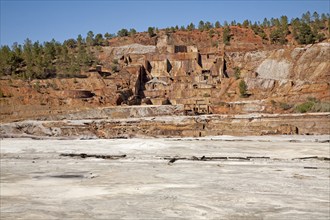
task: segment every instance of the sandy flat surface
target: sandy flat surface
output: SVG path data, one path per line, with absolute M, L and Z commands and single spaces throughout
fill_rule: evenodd
M 133 139 L 111 140 L 52 140 L 6 139 L 1 140 L 1 219 L 330 219 L 330 187 L 329 136 L 307 136 L 247 137 L 242 138 L 225 136 L 199 139 Z M 125 158 L 111 159 L 59 156 L 63 154 L 80 153 L 99 155 L 126 155 Z M 214 160 L 190 160 L 194 157 L 199 159 L 203 156 L 223 158 Z M 170 163 L 168 158 L 187 158 Z

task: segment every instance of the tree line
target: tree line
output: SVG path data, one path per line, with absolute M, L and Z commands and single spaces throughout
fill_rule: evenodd
M 230 26 L 237 26 L 243 28 L 249 28 L 253 30 L 255 34 L 259 36 L 264 40 L 268 40 L 272 43 L 286 44 L 286 37 L 291 33 L 298 44 L 308 44 L 318 42 L 324 40 L 326 36 L 321 31 L 329 27 L 325 24 L 329 22 L 329 14 L 322 13 L 320 16 L 316 11 L 312 14 L 308 11 L 301 16 L 301 18 L 293 18 L 289 23 L 288 16 L 282 16 L 279 18 L 272 18 L 270 19 L 264 18 L 263 22 L 256 22 L 252 23 L 251 21 L 246 19 L 242 23 L 234 21 L 229 22 L 225 21 L 221 24 L 218 20 L 214 23 L 207 21 L 205 22 L 201 20 L 197 26 L 192 22 L 185 26 L 180 26 L 178 25 L 164 28 L 165 34 L 174 33 L 177 31 L 194 31 L 192 30 L 206 31 L 210 32 L 210 36 L 214 34 L 214 29 L 223 28 L 223 43 L 228 44 L 230 40 Z M 125 29 L 118 30 L 117 34 L 107 34 L 107 40 L 116 37 L 134 36 L 137 32 L 134 28 L 129 30 Z M 148 27 L 147 31 L 150 37 L 156 36 L 159 31 L 158 27 Z M 264 31 L 267 29 L 271 30 L 269 34 Z
M 129 29 L 121 29 L 115 34 L 106 33 L 103 35 L 99 33 L 95 35 L 92 31 L 88 32 L 84 39 L 81 34 L 75 39 L 71 38 L 61 43 L 54 40 L 47 42 L 41 43 L 37 41 L 33 43 L 30 39 L 26 39 L 23 45 L 15 43 L 10 47 L 6 45 L 0 47 L 0 76 L 9 76 L 24 78 L 22 79 L 46 78 L 58 76 L 65 76 L 69 77 L 76 76 L 99 62 L 94 53 L 95 48 L 105 46 L 109 46 L 109 40 L 116 37 L 134 36 L 138 32 L 133 28 Z M 264 19 L 262 23 L 245 20 L 241 23 L 234 21 L 230 22 L 224 21 L 222 25 L 218 20 L 214 24 L 208 21 L 200 21 L 196 28 L 195 24 L 191 23 L 186 26 L 174 26 L 163 29 L 167 34 L 179 31 L 192 31 L 196 30 L 203 31 L 207 31 L 211 37 L 216 33 L 220 34 L 217 29 L 222 28 L 222 39 L 224 44 L 228 45 L 232 36 L 230 27 L 235 26 L 252 29 L 254 33 L 263 39 L 275 44 L 283 44 L 287 43 L 286 38 L 290 33 L 298 44 L 309 44 L 322 41 L 327 37 L 322 33 L 329 30 L 329 14 L 322 14 L 306 12 L 299 18 L 294 18 L 289 22 L 287 16 L 282 16 L 279 18 Z M 158 27 L 148 27 L 147 32 L 150 38 L 156 36 L 159 32 Z M 268 34 L 264 31 L 268 29 Z
M 90 67 L 98 62 L 92 50 L 92 46 L 104 46 L 108 45 L 108 42 L 104 40 L 101 34 L 94 36 L 93 32 L 89 31 L 85 39 L 80 35 L 78 35 L 77 39 L 71 39 L 65 40 L 62 44 L 54 40 L 54 39 L 48 42 L 40 43 L 39 41 L 33 42 L 29 39 L 25 40 L 23 45 L 14 43 L 11 48 L 7 45 L 0 47 L 0 76 L 8 75 L 24 79 L 32 79 L 36 78 L 40 79 L 54 77 L 56 76 L 65 77 L 79 76 L 82 71 L 87 71 L 89 67 Z
M 282 16 L 279 18 L 272 18 L 270 19 L 264 18 L 263 22 L 255 22 L 253 23 L 249 20 L 245 20 L 241 23 L 234 20 L 230 22 L 224 21 L 222 25 L 218 20 L 214 24 L 208 21 L 204 22 L 205 21 L 199 21 L 197 28 L 191 23 L 185 27 L 182 25 L 180 29 L 178 26 L 167 28 L 165 30 L 173 32 L 180 30 L 187 31 L 199 30 L 200 31 L 208 31 L 211 37 L 215 31 L 212 29 L 223 28 L 223 43 L 229 44 L 231 34 L 230 33 L 230 26 L 237 26 L 243 28 L 249 28 L 253 30 L 255 34 L 259 36 L 264 40 L 269 40 L 271 43 L 278 44 L 276 43 L 283 44 L 287 43 L 286 37 L 291 34 L 298 44 L 310 44 L 324 40 L 326 37 L 322 31 L 329 30 L 329 14 L 322 13 L 320 16 L 316 11 L 312 14 L 308 11 L 301 16 L 301 18 L 293 18 L 289 23 L 288 16 Z M 267 35 L 265 30 L 267 29 L 271 32 Z

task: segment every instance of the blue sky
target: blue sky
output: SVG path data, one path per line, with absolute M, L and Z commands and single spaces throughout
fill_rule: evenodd
M 200 20 L 214 22 L 219 20 L 222 24 L 224 20 L 241 22 L 246 19 L 253 21 L 261 21 L 265 18 L 278 17 L 282 15 L 286 15 L 290 18 L 295 17 L 299 17 L 308 10 L 312 13 L 316 10 L 319 14 L 324 13 L 329 13 L 329 0 L 306 0 L 302 1 L 294 0 L 276 0 L 272 1 L 266 0 L 249 1 L 245 0 L 238 1 L 234 0 L 228 1 L 191 1 L 187 0 L 183 1 L 155 1 L 157 0 L 141 1 L 134 0 L 128 1 L 96 1 L 98 0 L 82 1 L 75 0 L 67 1 L 62 0 L 54 1 L 49 0 L 47 1 L 40 0 L 34 1 L 1 0 L 0 45 L 12 45 L 14 42 L 23 43 L 26 38 L 30 38 L 33 42 L 39 40 L 40 42 L 49 41 L 53 38 L 58 41 L 62 42 L 67 39 L 76 37 L 81 34 L 85 37 L 87 32 L 91 30 L 94 34 L 101 33 L 115 33 L 122 28 L 134 28 L 138 31 L 146 31 L 149 26 L 155 26 L 161 28 L 178 25 L 186 25 L 192 22 L 197 26 Z

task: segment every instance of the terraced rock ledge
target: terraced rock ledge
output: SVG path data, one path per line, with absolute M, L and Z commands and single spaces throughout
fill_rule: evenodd
M 122 138 L 145 137 L 199 137 L 225 135 L 235 135 L 239 136 L 254 135 L 312 135 L 329 134 L 330 117 L 330 113 L 281 114 L 255 114 L 233 115 L 201 115 L 189 116 L 183 115 L 178 111 L 179 107 L 170 106 L 164 109 L 163 113 L 156 117 L 154 110 L 149 110 L 144 107 L 134 107 L 133 110 L 121 110 L 118 108 L 110 110 L 111 115 L 117 115 L 117 118 L 108 117 L 104 109 L 97 113 L 97 110 L 86 119 L 86 113 L 57 116 L 57 120 L 29 120 L 2 124 L 0 131 L 1 137 L 22 137 L 45 138 L 80 138 L 84 139 L 99 138 Z M 134 112 L 133 116 L 128 114 Z

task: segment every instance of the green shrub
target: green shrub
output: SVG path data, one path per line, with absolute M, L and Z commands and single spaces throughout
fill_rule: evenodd
M 119 63 L 118 59 L 113 59 L 112 62 L 111 66 L 111 70 L 114 72 L 118 72 L 119 70 Z
M 223 42 L 225 45 L 229 45 L 230 43 L 231 36 L 230 29 L 228 26 L 224 28 L 223 31 Z
M 302 113 L 310 112 L 313 108 L 315 104 L 315 102 L 310 101 L 306 101 L 308 102 L 305 102 L 296 106 L 295 108 L 297 112 Z
M 128 30 L 123 28 L 124 29 L 119 30 L 117 33 L 118 36 L 120 37 L 124 37 L 129 35 L 129 34 Z
M 248 97 L 247 90 L 247 85 L 244 80 L 241 80 L 239 84 L 239 86 L 240 96 L 243 97 L 243 98 Z
M 330 112 L 330 102 L 318 102 L 317 104 L 316 102 L 312 109 L 313 112 Z
M 241 69 L 238 67 L 234 67 L 233 70 L 234 68 L 234 73 L 236 80 L 239 79 L 240 79 L 241 75 L 240 77 Z
M 330 112 L 330 102 L 321 102 L 317 99 L 313 97 L 308 97 L 306 102 L 303 103 L 296 106 L 295 109 L 296 111 L 301 113 L 312 112 Z
M 157 34 L 154 33 L 155 28 L 153 27 L 148 27 L 148 31 L 149 37 L 153 37 Z
M 118 65 L 114 64 L 111 65 L 111 70 L 114 72 L 118 72 L 119 70 Z
M 209 37 L 212 38 L 214 36 L 215 32 L 212 28 L 209 32 Z
M 54 80 L 53 80 L 51 84 L 49 81 L 48 86 L 49 87 L 55 90 L 60 90 L 58 86 Z
M 293 106 L 293 105 L 286 103 L 280 102 L 279 104 L 282 109 L 284 110 L 288 110 L 292 108 Z

